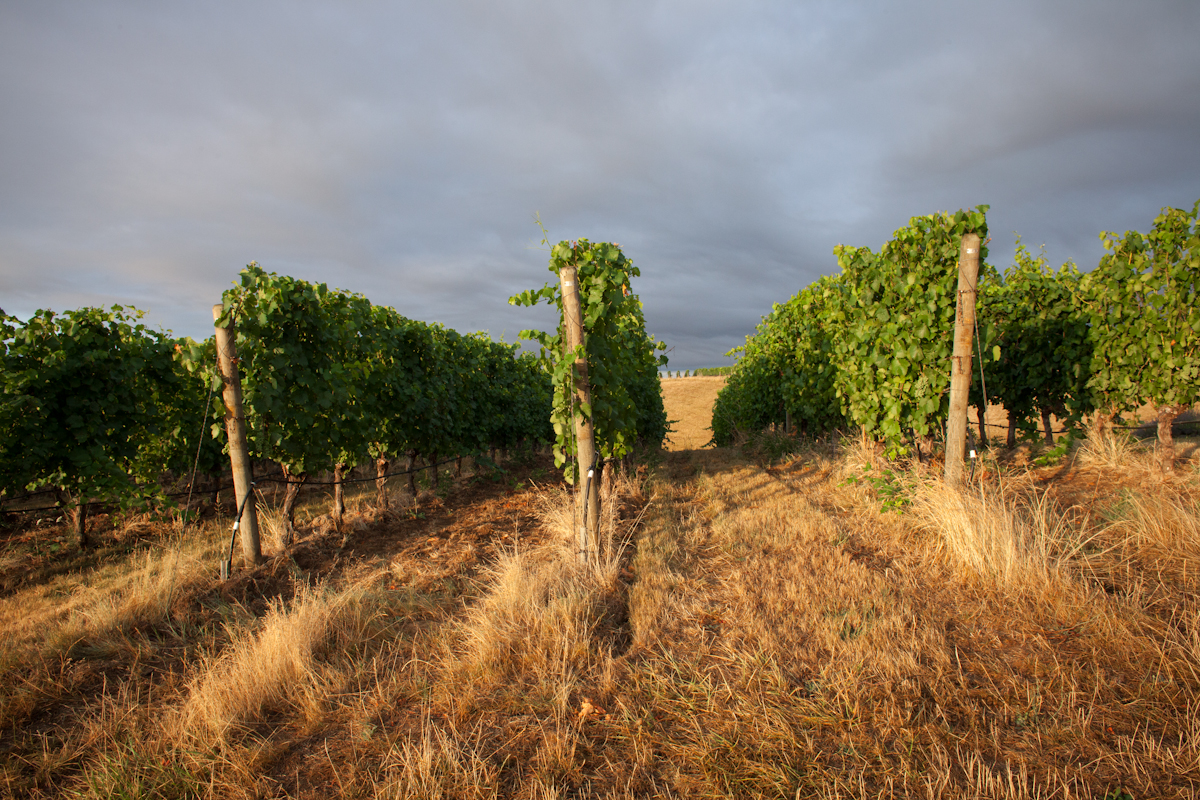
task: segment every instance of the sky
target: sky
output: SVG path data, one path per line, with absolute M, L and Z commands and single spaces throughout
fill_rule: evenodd
M 1100 260 L 1100 231 L 1148 230 L 1162 206 L 1190 208 L 1200 197 L 1200 8 L 1195 0 L 980 2 L 733 1 L 409 2 L 275 0 L 193 3 L 0 0 L 0 309 L 25 319 L 36 310 L 119 304 L 142 308 L 151 326 L 198 338 L 211 336 L 211 309 L 245 264 L 360 293 L 407 316 L 514 341 L 522 328 L 553 328 L 551 307 L 515 308 L 507 297 L 552 279 L 535 214 L 554 240 L 616 241 L 642 272 L 635 282 L 650 333 L 668 343 L 671 370 L 721 365 L 771 308 L 837 267 L 832 251 L 838 243 L 878 248 L 912 216 L 989 204 L 990 263 L 1002 269 L 1012 262 L 1014 231 L 1056 265 L 1070 258 L 1087 270 Z

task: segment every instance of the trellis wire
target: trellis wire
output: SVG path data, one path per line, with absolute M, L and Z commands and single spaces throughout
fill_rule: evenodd
M 199 432 L 198 441 L 192 474 L 189 483 L 185 510 L 189 508 L 191 503 L 193 489 L 204 437 L 204 431 L 207 426 L 207 422 L 211 409 L 211 403 L 213 391 L 213 386 L 211 380 L 209 383 L 209 392 L 205 404 L 205 414 L 203 422 Z M 186 531 L 187 525 L 187 516 L 185 512 L 182 518 L 181 532 Z

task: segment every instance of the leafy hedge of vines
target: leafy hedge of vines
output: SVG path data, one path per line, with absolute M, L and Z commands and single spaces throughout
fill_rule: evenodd
M 787 415 L 808 434 L 857 428 L 886 443 L 893 454 L 904 452 L 916 437 L 936 436 L 945 426 L 957 281 L 957 252 L 962 234 L 974 231 L 987 240 L 986 205 L 971 210 L 915 217 L 875 254 L 867 248 L 835 247 L 841 273 L 819 279 L 785 304 L 776 306 L 739 351 L 740 358 L 713 408 L 713 439 L 716 444 L 732 443 L 739 434 L 783 423 Z M 987 249 L 982 247 L 972 403 L 980 405 L 985 382 L 990 403 L 1002 402 L 1015 424 L 1031 431 L 1043 412 L 1071 424 L 1096 411 L 1120 415 L 1150 402 L 1166 418 L 1200 402 L 1200 235 L 1200 200 L 1191 209 L 1163 208 L 1149 233 L 1101 234 L 1107 252 L 1093 271 L 1084 274 L 1070 262 L 1055 271 L 1018 242 L 1014 264 L 1002 275 L 986 263 Z
M 638 441 L 657 448 L 668 429 L 657 368 L 666 364 L 666 358 L 657 354 L 666 346 L 646 334 L 641 302 L 631 289 L 631 279 L 641 273 L 615 244 L 584 240 L 560 242 L 552 247 L 549 270 L 557 276 L 565 264 L 576 266 L 592 405 L 578 410 L 593 421 L 598 453 L 605 458 L 620 458 L 630 453 Z M 519 335 L 542 345 L 542 360 L 553 379 L 554 391 L 552 419 L 554 428 L 556 465 L 563 467 L 568 481 L 575 481 L 573 421 L 574 352 L 567 352 L 562 321 L 563 301 L 559 282 L 549 282 L 540 290 L 529 290 L 509 298 L 513 305 L 532 306 L 544 300 L 557 308 L 560 325 L 555 333 L 527 330 Z
M 551 380 L 536 357 L 520 354 L 518 345 L 493 342 L 483 334 L 462 335 L 439 325 L 410 320 L 359 295 L 269 273 L 252 263 L 243 270 L 235 287 L 224 294 L 221 324 L 235 323 L 251 457 L 274 461 L 296 475 L 411 451 L 427 457 L 478 453 L 489 447 L 511 447 L 523 441 L 548 442 L 551 437 Z M 200 448 L 200 472 L 223 471 L 229 462 L 222 452 L 225 433 L 213 338 L 200 342 L 169 337 L 137 322 L 141 312 L 116 306 L 111 309 L 85 308 L 60 314 L 41 310 L 26 322 L 0 314 L 0 497 L 48 486 L 67 492 L 69 505 L 90 499 L 127 503 L 165 500 L 157 482 L 167 471 L 182 475 L 193 467 L 205 415 L 213 423 Z

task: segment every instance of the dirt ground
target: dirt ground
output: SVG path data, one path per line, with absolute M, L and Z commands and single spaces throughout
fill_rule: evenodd
M 662 379 L 662 386 L 664 403 L 668 419 L 671 423 L 672 428 L 665 450 L 678 451 L 703 448 L 711 438 L 711 422 L 712 408 L 718 393 L 725 383 L 725 376 L 700 376 L 696 377 Z

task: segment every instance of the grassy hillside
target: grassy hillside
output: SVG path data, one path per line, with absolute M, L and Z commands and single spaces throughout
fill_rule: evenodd
M 718 393 L 725 383 L 725 376 L 702 376 L 696 377 L 664 379 L 661 384 L 664 404 L 671 427 L 665 449 L 674 451 L 703 448 L 712 438 L 711 421 L 713 404 Z

